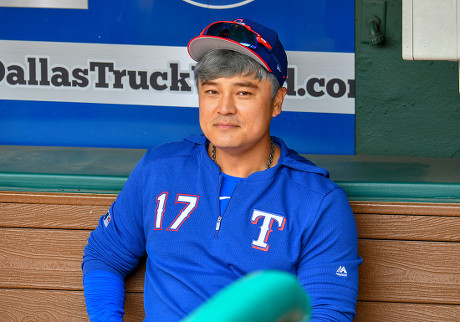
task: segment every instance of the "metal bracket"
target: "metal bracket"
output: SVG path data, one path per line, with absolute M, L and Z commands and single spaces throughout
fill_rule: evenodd
M 376 45 L 383 43 L 385 38 L 386 16 L 386 0 L 363 0 L 362 5 L 361 30 L 361 43 Z

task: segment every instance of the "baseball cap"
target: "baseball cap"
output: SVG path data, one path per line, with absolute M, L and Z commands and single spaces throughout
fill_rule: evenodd
M 193 60 L 198 61 L 209 51 L 213 49 L 227 49 L 236 51 L 251 57 L 276 76 L 282 87 L 287 75 L 287 56 L 283 46 L 279 39 L 278 35 L 275 31 L 249 19 L 237 19 L 233 21 L 218 21 L 213 23 L 204 29 L 199 36 L 192 39 L 188 45 L 188 52 Z

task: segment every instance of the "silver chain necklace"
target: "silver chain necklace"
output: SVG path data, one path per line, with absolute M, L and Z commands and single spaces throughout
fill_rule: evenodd
M 270 153 L 269 155 L 267 164 L 266 169 L 269 169 L 271 166 L 273 160 L 275 147 L 272 137 L 270 140 L 270 145 L 271 145 L 270 149 Z M 217 163 L 216 158 L 216 147 L 213 143 L 211 150 L 211 159 L 216 163 Z

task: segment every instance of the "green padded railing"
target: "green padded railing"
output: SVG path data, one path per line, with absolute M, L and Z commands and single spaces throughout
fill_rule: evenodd
M 146 150 L 136 149 L 89 148 L 52 147 L 0 146 L 0 190 L 16 191 L 71 192 L 115 194 L 119 192 L 133 168 Z M 303 155 L 316 164 L 329 170 L 331 178 L 345 190 L 350 200 L 399 201 L 443 202 L 460 202 L 460 159 L 417 158 L 316 155 Z

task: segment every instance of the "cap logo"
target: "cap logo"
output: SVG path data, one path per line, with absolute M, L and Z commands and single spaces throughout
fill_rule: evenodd
M 229 9 L 239 7 L 255 1 L 256 0 L 247 0 L 243 1 L 231 0 L 183 0 L 183 1 L 192 5 L 204 8 L 211 9 Z

